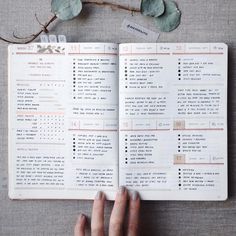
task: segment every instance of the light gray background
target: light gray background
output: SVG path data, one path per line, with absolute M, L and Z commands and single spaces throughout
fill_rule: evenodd
M 182 12 L 182 21 L 178 29 L 170 33 L 161 33 L 159 42 L 226 42 L 229 46 L 229 102 L 228 106 L 229 148 L 229 199 L 224 202 L 177 202 L 173 201 L 143 202 L 141 212 L 141 235 L 176 235 L 224 235 L 236 235 L 236 158 L 235 154 L 236 148 L 235 134 L 236 118 L 236 95 L 235 91 L 236 81 L 236 0 L 177 0 L 179 7 Z M 90 217 L 92 201 L 45 200 L 23 201 L 12 201 L 8 199 L 7 168 L 7 84 L 7 43 L 0 42 L 0 141 L 0 236 L 66 235 L 72 235 L 74 223 L 77 215 L 82 212 Z M 54 24 L 50 32 L 56 34 L 65 34 L 70 42 L 97 42 L 101 41 L 122 43 L 123 42 L 146 42 L 120 30 L 121 23 L 125 17 L 150 29 L 155 30 L 152 20 L 138 14 L 132 16 L 124 11 L 113 11 L 109 8 L 103 8 L 95 6 L 85 6 L 82 15 L 73 21 Z M 45 22 L 50 16 L 50 0 L 0 0 L 0 35 L 10 37 L 13 31 L 23 36 L 32 34 L 38 30 L 39 26 L 34 17 L 35 12 L 41 21 Z M 112 1 L 139 7 L 139 0 L 125 1 Z M 106 220 L 107 222 L 113 204 L 109 202 L 106 207 Z

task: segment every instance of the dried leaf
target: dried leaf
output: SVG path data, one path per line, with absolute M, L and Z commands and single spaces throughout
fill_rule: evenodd
M 60 19 L 63 20 L 70 20 L 78 16 L 82 9 L 82 4 L 81 0 L 52 0 L 51 5 L 52 12 Z

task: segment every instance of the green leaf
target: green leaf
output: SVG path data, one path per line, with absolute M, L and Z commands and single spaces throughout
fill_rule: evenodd
M 164 14 L 159 17 L 156 17 L 155 20 L 156 25 L 159 30 L 165 32 L 169 32 L 177 28 L 180 23 L 181 13 L 178 8 L 175 2 L 167 0 L 167 1 L 163 2 L 165 3 L 165 10 Z
M 69 20 L 74 18 L 78 16 L 82 9 L 82 5 L 81 0 L 52 0 L 51 5 L 52 12 L 60 19 L 63 20 Z
M 157 17 L 163 14 L 165 10 L 165 6 L 163 0 L 142 0 L 141 5 L 141 13 L 144 15 L 148 16 Z

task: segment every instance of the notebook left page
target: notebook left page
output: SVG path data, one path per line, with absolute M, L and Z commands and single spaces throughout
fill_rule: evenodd
M 9 171 L 9 197 L 13 199 L 93 199 L 98 190 L 104 191 L 108 199 L 113 199 L 118 185 L 118 124 L 117 120 L 118 94 L 118 45 L 109 43 L 92 43 L 44 44 L 36 43 L 28 45 L 15 45 L 9 46 Z

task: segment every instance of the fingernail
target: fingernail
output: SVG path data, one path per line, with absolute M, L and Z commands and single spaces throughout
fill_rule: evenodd
M 118 192 L 118 193 L 122 195 L 123 194 L 125 193 L 126 189 L 124 186 L 120 186 Z
M 78 218 L 78 222 L 81 222 L 85 220 L 86 219 L 85 215 L 81 214 L 80 214 Z
M 139 195 L 137 191 L 134 191 L 131 196 L 132 200 L 135 201 L 139 198 Z
M 103 196 L 103 194 L 100 190 L 99 193 L 98 191 L 95 197 L 96 200 L 101 200 Z

